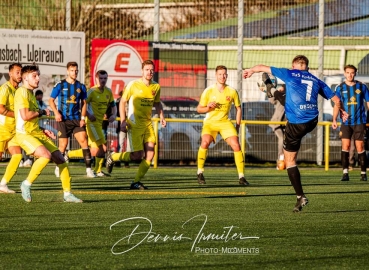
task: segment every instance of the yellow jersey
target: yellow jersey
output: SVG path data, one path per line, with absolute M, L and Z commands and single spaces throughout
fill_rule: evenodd
M 37 117 L 27 121 L 23 120 L 20 113 L 20 109 L 27 108 L 31 111 L 38 111 L 39 109 L 37 101 L 33 93 L 33 91 L 26 88 L 22 86 L 22 87 L 18 88 L 15 94 L 14 99 L 14 112 L 16 124 L 16 133 L 25 134 L 36 135 L 44 132 L 40 129 L 39 122 L 39 118 Z
M 94 115 L 96 119 L 96 121 L 90 123 L 97 123 L 102 124 L 104 118 L 104 114 L 105 114 L 109 106 L 114 107 L 115 103 L 112 92 L 109 88 L 105 87 L 103 91 L 102 91 L 97 87 L 99 86 L 95 86 L 90 89 L 89 89 L 87 93 L 87 97 L 86 101 L 88 106 L 89 113 Z M 86 123 L 90 122 L 88 118 L 87 119 Z
M 12 84 L 8 81 L 7 82 L 3 84 L 0 88 L 0 104 L 4 105 L 7 111 L 14 111 L 14 97 L 16 90 Z M 0 134 L 3 132 L 11 133 L 15 133 L 15 118 L 7 116 L 5 116 L 0 114 Z
M 134 126 L 138 128 L 142 127 L 146 127 L 151 124 L 152 110 L 154 103 L 160 102 L 160 86 L 157 82 L 151 81 L 148 87 L 141 79 L 136 79 L 138 80 L 131 81 L 126 87 L 123 94 L 123 98 L 128 101 L 128 106 L 127 121 L 129 125 Z
M 217 103 L 217 107 L 213 111 L 206 113 L 204 121 L 223 121 L 229 119 L 229 113 L 233 102 L 236 107 L 242 106 L 241 105 L 238 93 L 235 89 L 227 85 L 225 87 L 221 93 L 215 84 L 204 90 L 201 96 L 199 104 L 202 106 L 207 106 L 208 103 L 214 101 Z

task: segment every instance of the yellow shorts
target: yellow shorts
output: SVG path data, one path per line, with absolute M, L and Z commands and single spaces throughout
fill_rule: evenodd
M 230 137 L 234 136 L 238 136 L 236 129 L 232 122 L 229 120 L 225 121 L 221 121 L 213 122 L 205 121 L 203 127 L 201 135 L 202 136 L 206 134 L 211 135 L 215 143 L 217 135 L 219 132 L 220 134 L 224 140 L 225 140 Z
M 47 148 L 50 153 L 52 153 L 60 149 L 54 144 L 54 143 L 49 137 L 42 133 L 37 134 L 33 135 L 27 134 L 22 134 L 18 133 L 14 136 L 15 140 L 21 148 L 25 151 L 27 155 L 33 154 L 38 147 L 43 145 Z
M 0 153 L 4 153 L 9 147 L 18 146 L 20 145 L 16 142 L 15 137 L 15 136 L 10 137 L 12 138 L 5 138 L 1 137 L 0 146 Z
M 92 122 L 88 122 L 86 126 L 86 129 L 88 137 L 88 145 L 93 148 L 97 148 L 101 145 L 106 143 L 106 141 L 104 133 L 102 128 L 102 124 L 95 124 Z
M 155 144 L 156 140 L 156 138 L 154 130 L 152 124 L 150 123 L 147 127 L 143 128 L 136 128 L 132 127 L 128 129 L 127 138 L 129 140 L 129 144 L 131 148 L 131 151 L 134 152 L 144 150 L 144 144 L 148 142 L 151 142 Z

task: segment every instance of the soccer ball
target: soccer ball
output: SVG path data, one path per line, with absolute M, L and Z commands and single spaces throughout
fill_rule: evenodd
M 285 170 L 286 169 L 285 162 L 284 160 L 277 160 L 277 165 L 276 169 L 279 170 Z

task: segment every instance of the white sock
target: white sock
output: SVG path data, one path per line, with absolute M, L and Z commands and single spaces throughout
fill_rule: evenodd
M 31 183 L 27 180 L 25 180 L 23 181 L 26 186 L 30 186 L 33 184 Z

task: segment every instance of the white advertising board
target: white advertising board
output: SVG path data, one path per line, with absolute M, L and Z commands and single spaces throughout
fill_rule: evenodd
M 65 78 L 66 72 L 66 66 L 68 62 L 73 61 L 77 62 L 79 66 L 79 71 L 78 80 L 84 83 L 85 49 L 85 33 L 79 32 L 51 31 L 0 29 L 0 84 L 4 83 L 9 79 L 8 74 L 8 69 L 9 65 L 16 62 L 25 65 L 35 63 L 39 66 L 41 74 L 39 87 L 44 93 L 44 100 L 47 101 L 53 86 L 57 82 Z

